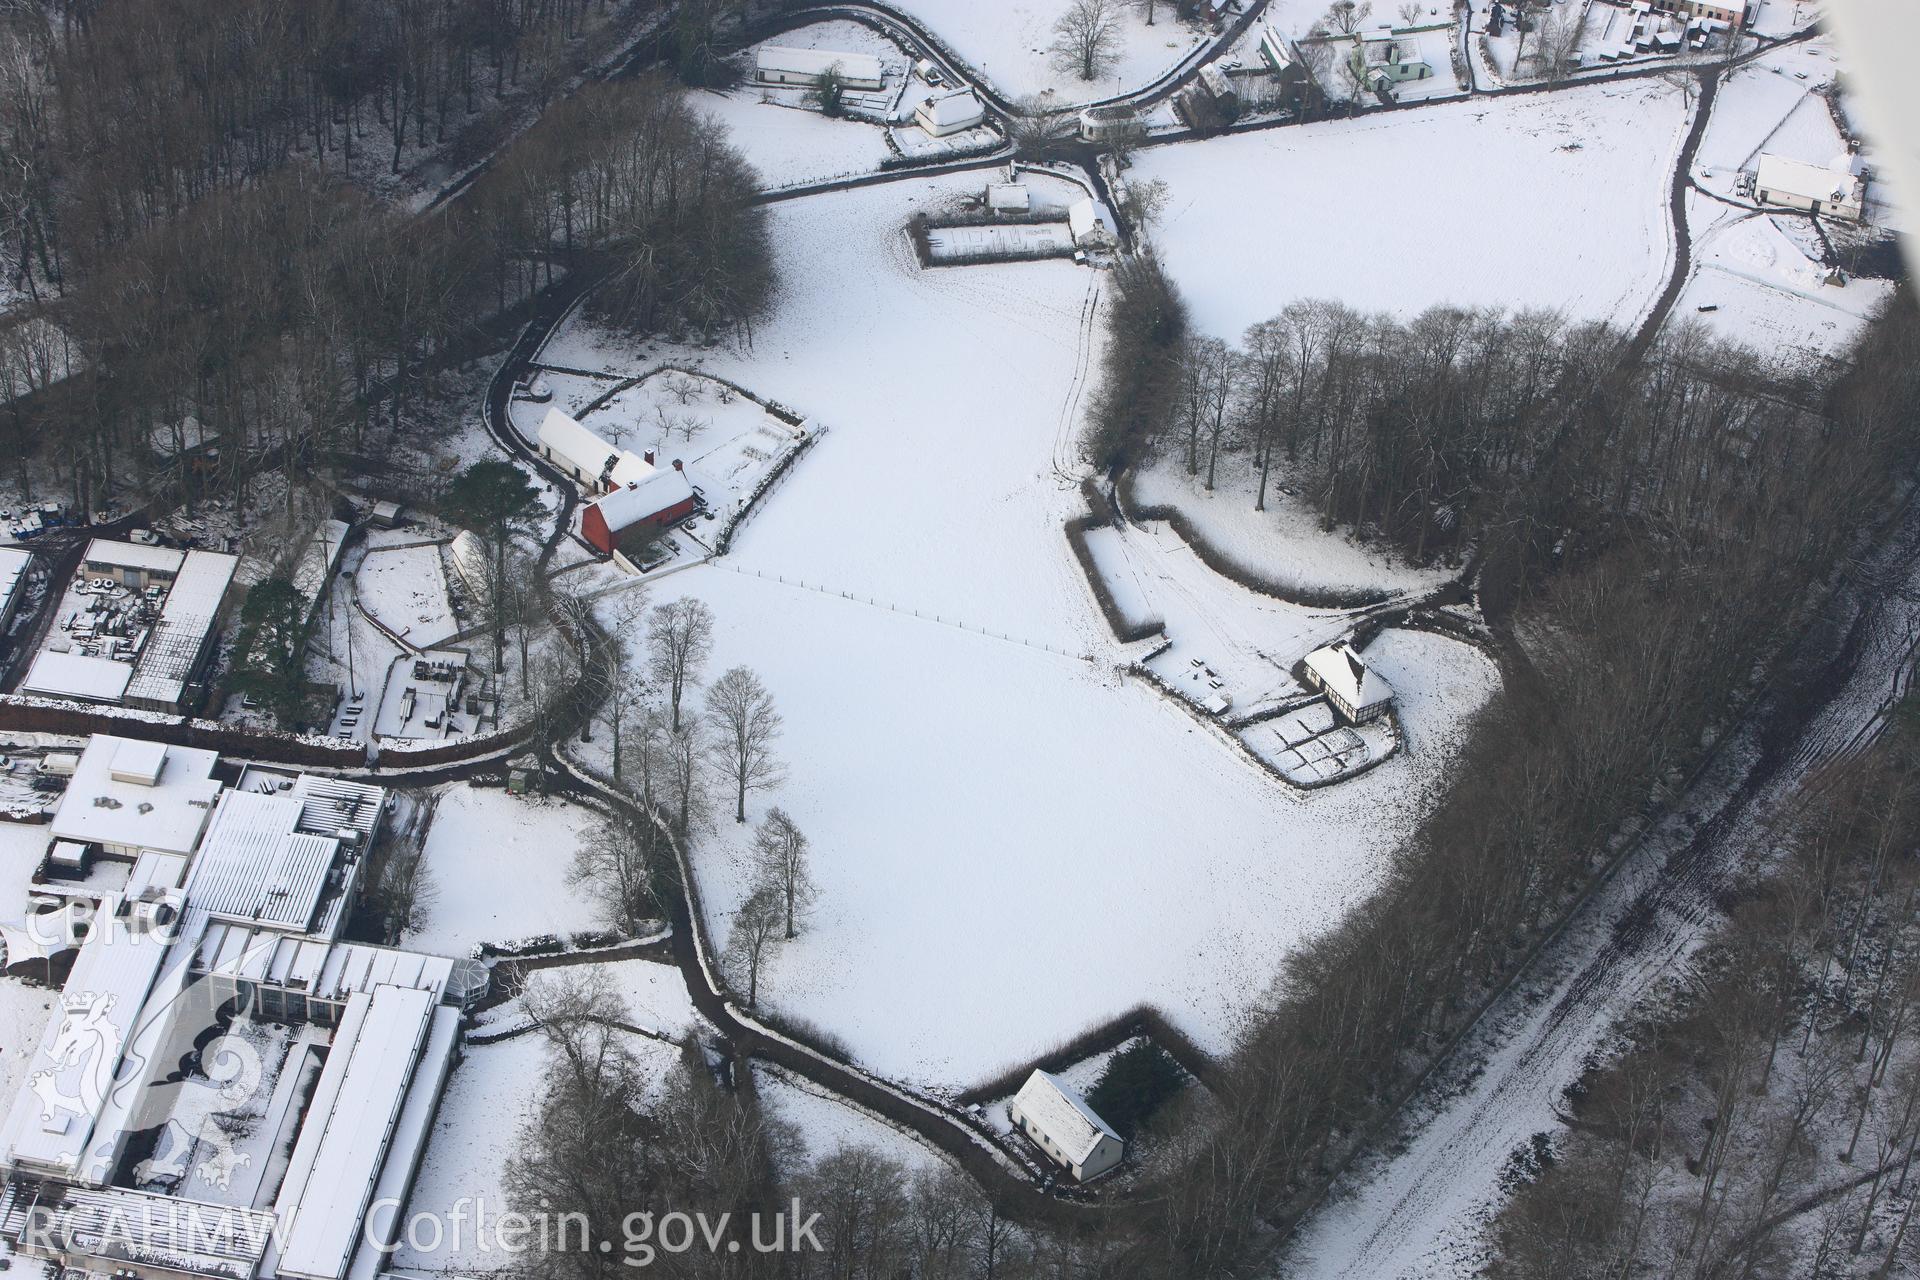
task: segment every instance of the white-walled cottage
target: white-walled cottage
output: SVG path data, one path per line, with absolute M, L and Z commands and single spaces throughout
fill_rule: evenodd
M 845 87 L 858 90 L 878 91 L 884 87 L 884 72 L 880 60 L 873 55 L 767 45 L 757 50 L 756 75 L 762 83 L 808 87 L 817 86 L 831 70 Z
M 949 93 L 925 98 L 915 110 L 915 120 L 925 132 L 934 137 L 943 137 L 976 127 L 984 121 L 985 113 L 979 98 L 968 88 Z
M 1054 1074 L 1035 1069 L 1008 1107 L 1010 1121 L 1079 1182 L 1087 1181 L 1119 1164 L 1125 1153 L 1125 1143 L 1070 1085 Z

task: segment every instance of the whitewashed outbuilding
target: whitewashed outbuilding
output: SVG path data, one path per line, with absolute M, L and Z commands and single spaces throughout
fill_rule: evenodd
M 1068 212 L 1069 230 L 1075 245 L 1082 248 L 1112 247 L 1118 241 L 1112 214 L 1105 204 L 1088 196 L 1070 206 Z
M 1079 1182 L 1087 1181 L 1119 1164 L 1125 1154 L 1125 1142 L 1062 1077 L 1036 1069 L 1007 1107 L 1010 1121 Z
M 1805 210 L 1811 213 L 1859 221 L 1864 214 L 1867 183 L 1862 171 L 1864 167 L 1857 155 L 1843 154 L 1824 166 L 1764 152 L 1759 159 L 1755 185 L 1756 198 L 1760 204 Z
M 830 71 L 836 73 L 844 86 L 854 89 L 876 91 L 884 87 L 884 71 L 880 59 L 874 55 L 771 45 L 764 45 L 758 51 L 756 61 L 756 77 L 764 83 L 810 87 L 820 84 Z
M 969 88 L 950 93 L 925 98 L 915 110 L 915 120 L 925 132 L 934 137 L 943 137 L 976 127 L 985 120 L 985 112 L 980 100 Z
M 1015 181 L 989 185 L 986 190 L 986 203 L 990 212 L 1001 213 L 1030 213 L 1032 205 L 1030 188 Z
M 548 410 L 541 422 L 537 436 L 539 451 L 543 458 L 557 467 L 578 483 L 592 487 L 600 484 L 617 457 L 617 451 L 602 438 L 561 409 L 555 407 Z

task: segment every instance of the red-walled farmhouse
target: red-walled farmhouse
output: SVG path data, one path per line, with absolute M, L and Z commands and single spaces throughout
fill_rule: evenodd
M 618 548 L 624 535 L 633 530 L 646 527 L 664 527 L 692 514 L 697 505 L 697 497 L 678 460 L 671 467 L 655 470 L 641 479 L 614 490 L 590 504 L 582 512 L 581 535 L 601 553 L 610 553 Z

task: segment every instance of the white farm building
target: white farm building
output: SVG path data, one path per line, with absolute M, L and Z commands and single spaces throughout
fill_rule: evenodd
M 1035 1069 L 1008 1107 L 1009 1120 L 1078 1182 L 1086 1182 L 1119 1164 L 1125 1154 L 1125 1143 L 1070 1085 L 1054 1074 Z
M 1068 221 L 1071 236 L 1075 245 L 1081 248 L 1111 247 L 1118 242 L 1112 215 L 1105 204 L 1087 196 L 1068 208 Z
M 978 97 L 970 90 L 962 90 L 938 96 L 929 96 L 915 109 L 915 120 L 925 132 L 934 137 L 943 137 L 976 127 L 986 119 L 984 109 Z
M 1351 723 L 1358 724 L 1377 719 L 1386 712 L 1394 697 L 1394 691 L 1388 682 L 1371 669 L 1359 653 L 1347 641 L 1340 641 L 1309 653 L 1304 662 L 1308 683 L 1323 693 L 1334 708 Z
M 884 87 L 884 71 L 879 58 L 873 55 L 766 45 L 757 50 L 756 76 L 762 83 L 808 87 L 817 86 L 830 71 L 837 74 L 842 84 L 851 89 L 877 91 Z
M 654 470 L 651 462 L 625 450 L 619 450 L 562 410 L 551 407 L 542 420 L 537 437 L 538 450 L 542 458 L 557 467 L 590 495 L 605 493 L 642 479 Z
M 1759 159 L 1755 185 L 1756 198 L 1760 204 L 1803 210 L 1813 213 L 1857 221 L 1863 219 L 1867 184 L 1858 155 L 1843 154 L 1824 166 L 1763 152 Z

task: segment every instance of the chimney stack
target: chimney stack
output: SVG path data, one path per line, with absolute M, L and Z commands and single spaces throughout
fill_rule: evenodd
M 655 461 L 655 453 L 653 449 L 649 449 L 644 452 L 643 457 L 644 461 L 649 465 L 654 465 Z

